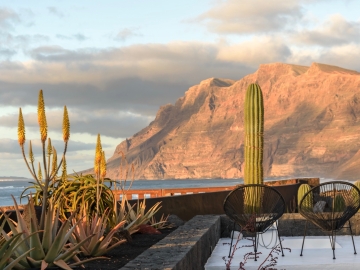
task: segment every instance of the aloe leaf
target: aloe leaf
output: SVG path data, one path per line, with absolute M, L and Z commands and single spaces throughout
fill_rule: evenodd
M 124 240 L 119 240 L 118 242 L 114 244 L 109 247 L 108 247 L 103 251 L 105 252 L 99 252 L 94 254 L 94 256 L 99 256 L 103 255 L 116 247 L 117 247 L 122 244 L 126 242 L 128 240 L 122 239 Z
M 41 265 L 41 270 L 45 270 L 48 266 L 49 265 L 46 261 L 42 260 Z
M 26 256 L 27 261 L 32 268 L 40 268 L 41 266 L 42 260 L 35 260 L 32 258 L 28 256 L 27 258 Z
M 65 221 L 62 225 L 58 232 L 58 233 L 53 241 L 50 246 L 45 257 L 45 261 L 51 262 L 49 261 L 54 261 L 62 249 L 65 243 L 68 239 L 65 239 L 66 232 L 69 230 L 69 226 L 70 226 L 68 221 Z
M 0 268 L 2 269 L 13 252 L 13 249 L 15 245 L 21 236 L 21 233 L 18 234 L 12 237 L 8 240 L 1 246 L 0 247 L 0 253 L 2 257 L 2 258 L 0 261 Z
M 95 260 L 102 259 L 108 260 L 111 258 L 101 256 L 99 257 L 94 257 L 83 260 L 75 263 L 69 264 L 69 266 L 72 266 L 70 267 L 81 265 L 88 262 Z
M 72 270 L 72 268 L 68 266 L 68 265 L 65 261 L 61 260 L 56 260 L 58 261 L 54 261 L 54 265 L 55 265 L 61 268 L 61 269 L 68 270 Z
M 15 259 L 10 262 L 7 266 L 3 268 L 0 261 L 0 265 L 1 269 L 6 270 L 10 270 L 14 268 L 14 267 L 19 268 L 19 267 L 18 263 L 25 258 L 28 254 L 28 253 L 32 251 L 34 249 L 31 249 L 19 256 Z
M 77 250 L 89 240 L 94 235 L 91 235 L 89 236 L 80 242 L 65 250 L 65 252 L 59 255 L 56 259 L 57 260 L 62 260 L 66 261 L 73 257 L 75 255 L 75 251 Z

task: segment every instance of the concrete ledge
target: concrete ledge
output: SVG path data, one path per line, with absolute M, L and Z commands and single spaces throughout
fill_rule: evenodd
M 148 269 L 172 269 L 176 270 L 191 269 L 204 269 L 204 266 L 211 254 L 213 249 L 216 245 L 220 238 L 221 231 L 220 216 L 208 215 L 201 216 L 196 216 L 140 255 L 135 259 L 131 261 L 120 269 L 126 270 L 135 269 L 143 270 Z

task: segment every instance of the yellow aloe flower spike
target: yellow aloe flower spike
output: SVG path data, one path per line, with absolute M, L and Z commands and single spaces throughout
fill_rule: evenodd
M 97 139 L 96 148 L 94 164 L 94 171 L 96 175 L 98 174 L 99 170 L 99 165 L 101 161 L 102 151 L 101 141 L 100 134 L 98 134 Z
M 41 141 L 44 143 L 46 141 L 47 137 L 47 124 L 45 112 L 45 105 L 43 95 L 43 93 L 41 89 L 39 93 L 38 104 L 38 121 L 40 129 L 41 139 Z
M 30 139 L 29 148 L 29 158 L 31 163 L 35 162 L 34 161 L 34 155 L 32 149 L 32 144 Z
M 62 161 L 62 179 L 64 182 L 67 178 L 67 170 L 66 159 L 64 155 L 63 154 Z
M 25 126 L 23 117 L 21 108 L 19 108 L 19 112 L 18 127 L 18 141 L 21 147 L 22 146 L 23 146 L 25 142 L 26 138 L 25 137 Z
M 52 153 L 52 149 L 53 149 L 51 144 L 51 140 L 52 139 L 48 138 L 47 153 L 47 154 L 49 157 Z
M 51 175 L 55 176 L 55 175 L 57 168 L 57 152 L 55 148 L 54 146 L 52 152 L 53 152 L 52 165 L 52 170 Z
M 70 125 L 68 113 L 67 108 L 68 107 L 64 106 L 63 123 L 63 138 L 64 142 L 68 142 L 70 135 Z
M 42 174 L 40 162 L 37 164 L 39 164 L 38 169 L 38 178 L 40 182 L 42 179 Z
M 100 172 L 101 178 L 104 178 L 106 175 L 106 164 L 105 153 L 106 152 L 102 151 L 102 156 L 100 166 Z

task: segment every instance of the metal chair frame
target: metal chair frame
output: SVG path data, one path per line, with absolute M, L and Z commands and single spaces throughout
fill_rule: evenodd
M 255 239 L 254 244 L 255 261 L 257 261 L 256 255 L 258 250 L 259 238 L 259 234 L 265 233 L 276 222 L 276 229 L 283 257 L 284 255 L 279 232 L 278 227 L 278 219 L 282 216 L 285 211 L 285 202 L 281 194 L 275 189 L 269 186 L 257 184 L 250 184 L 248 185 L 243 185 L 236 188 L 229 193 L 225 199 L 223 205 L 225 214 L 233 221 L 233 229 L 231 235 L 231 240 L 229 253 L 228 257 L 230 257 L 233 241 L 236 223 L 239 224 L 242 229 L 254 234 Z M 244 213 L 245 197 L 246 190 L 250 191 L 253 189 L 259 191 L 260 189 L 262 194 L 265 194 L 265 198 L 257 198 L 261 201 L 260 206 L 256 211 Z M 250 218 L 254 219 L 252 230 L 249 230 L 247 227 L 251 221 Z M 236 205 L 230 202 L 231 198 L 238 195 L 239 194 L 238 198 L 236 198 Z M 263 202 L 266 198 L 274 200 L 272 205 L 270 201 Z M 270 211 L 266 213 L 268 209 Z
M 306 220 L 302 245 L 300 256 L 303 256 L 303 250 L 307 229 L 308 222 L 311 222 L 323 231 L 329 233 L 330 244 L 333 252 L 333 259 L 336 259 L 335 254 L 336 232 L 344 228 L 349 228 L 352 239 L 354 254 L 357 254 L 354 241 L 350 218 L 357 213 L 360 208 L 360 190 L 354 185 L 348 182 L 342 181 L 334 181 L 330 182 L 326 182 L 314 187 L 305 194 L 301 200 L 299 206 L 299 212 Z M 328 204 L 330 201 L 331 206 L 327 205 L 331 210 L 327 212 L 315 212 L 313 208 L 309 208 L 306 202 L 313 201 L 315 197 L 317 201 L 323 200 Z M 335 196 L 343 196 L 347 195 L 345 202 L 344 210 L 339 212 L 334 211 Z M 343 226 L 348 223 L 347 227 Z M 342 216 L 338 214 L 342 212 Z M 330 219 L 325 217 L 330 216 Z

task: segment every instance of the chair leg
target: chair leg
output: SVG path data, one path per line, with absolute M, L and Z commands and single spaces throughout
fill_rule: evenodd
M 330 240 L 331 245 L 333 252 L 333 259 L 336 259 L 335 255 L 335 251 L 336 235 L 336 231 L 332 231 L 331 237 Z
M 307 229 L 307 225 L 308 221 L 306 220 L 304 232 L 303 240 L 302 245 L 301 252 L 300 256 L 302 256 L 304 244 L 306 233 Z
M 279 242 L 281 248 L 282 256 L 284 256 L 282 245 L 279 233 L 278 226 L 278 221 L 276 221 L 276 227 L 278 236 Z
M 255 257 L 255 261 L 257 261 L 257 257 L 256 254 L 257 256 L 258 241 L 257 232 L 255 232 L 255 236 L 254 249 Z
M 233 229 L 231 233 L 231 240 L 229 253 L 228 258 L 230 258 L 231 251 L 232 247 L 233 239 L 234 234 L 235 226 L 236 223 L 234 221 L 233 225 Z
M 350 219 L 348 222 L 349 222 L 349 227 L 352 239 L 354 250 L 354 254 L 357 254 L 354 242 L 352 230 L 351 225 Z

